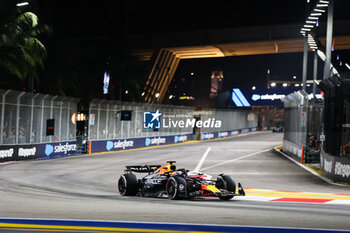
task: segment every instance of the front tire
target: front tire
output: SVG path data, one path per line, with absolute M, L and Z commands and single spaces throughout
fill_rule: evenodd
M 236 184 L 232 177 L 227 175 L 221 175 L 217 177 L 216 187 L 219 189 L 223 189 L 231 192 L 236 193 Z M 220 196 L 218 197 L 222 200 L 229 200 L 233 198 L 235 196 L 233 195 L 230 195 L 226 196 Z
M 125 174 L 121 175 L 118 181 L 118 190 L 121 196 L 135 196 L 138 192 L 138 181 L 137 177 L 133 174 Z
M 177 176 L 173 176 L 175 177 L 170 177 L 166 185 L 166 191 L 169 198 L 170 199 L 174 200 L 176 199 L 180 199 L 187 198 L 187 185 L 186 181 L 183 177 Z

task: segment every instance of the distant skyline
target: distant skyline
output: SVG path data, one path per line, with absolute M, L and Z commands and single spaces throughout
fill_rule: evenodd
M 191 79 L 190 73 L 194 72 L 194 78 L 197 85 L 194 85 L 195 90 L 199 88 L 203 89 L 203 95 L 209 95 L 210 81 L 211 72 L 214 70 L 222 70 L 224 75 L 224 80 L 223 91 L 231 91 L 233 87 L 248 88 L 255 86 L 258 88 L 266 88 L 267 78 L 267 70 L 270 69 L 270 78 L 273 80 L 294 81 L 302 81 L 302 53 L 281 53 L 277 54 L 238 56 L 219 58 L 197 59 L 187 59 L 181 60 L 174 77 L 177 82 L 184 77 Z M 313 79 L 313 53 L 309 51 L 308 68 L 308 80 Z M 318 79 L 322 79 L 323 73 L 324 62 L 319 59 L 318 62 Z M 341 54 L 341 57 L 350 57 L 350 50 L 345 51 L 335 51 L 334 54 Z M 293 78 L 293 76 L 297 76 L 295 80 Z

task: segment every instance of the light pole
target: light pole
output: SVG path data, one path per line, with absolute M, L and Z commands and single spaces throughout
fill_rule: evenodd
M 304 45 L 303 60 L 303 64 L 302 77 L 303 87 L 302 85 L 302 90 L 306 92 L 306 88 L 307 72 L 307 68 L 308 52 L 308 43 L 307 38 L 309 37 L 305 36 L 304 39 Z
M 333 10 L 334 0 L 329 0 L 328 7 L 327 25 L 326 44 L 326 58 L 324 68 L 324 72 L 323 79 L 329 78 L 331 75 L 331 59 L 332 47 L 332 43 L 333 23 Z
M 316 88 L 317 72 L 317 67 L 318 63 L 317 65 L 318 59 L 317 50 L 315 50 L 314 53 L 314 60 L 313 75 L 313 100 L 316 101 Z

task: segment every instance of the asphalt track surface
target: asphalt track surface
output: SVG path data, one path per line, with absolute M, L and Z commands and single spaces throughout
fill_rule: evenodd
M 286 227 L 328 229 L 339 229 L 350 230 L 350 205 L 329 205 L 310 203 L 293 203 L 253 201 L 242 198 L 225 201 L 217 199 L 203 199 L 175 201 L 166 199 L 134 197 L 123 197 L 118 194 L 116 183 L 126 165 L 163 164 L 168 160 L 176 160 L 178 168 L 194 169 L 202 159 L 204 153 L 211 148 L 201 167 L 204 172 L 215 177 L 221 173 L 232 176 L 246 188 L 257 189 L 265 189 L 338 194 L 350 194 L 350 187 L 335 186 L 327 183 L 298 166 L 273 150 L 273 147 L 281 144 L 283 134 L 267 132 L 223 140 L 217 140 L 120 152 L 99 154 L 90 156 L 79 156 L 50 160 L 20 162 L 0 165 L 0 217 L 19 218 L 72 219 L 119 221 L 158 222 L 204 224 Z

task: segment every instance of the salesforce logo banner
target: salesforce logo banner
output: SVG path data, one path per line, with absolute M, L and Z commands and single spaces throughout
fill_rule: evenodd
M 231 131 L 230 135 L 231 133 L 231 137 L 232 136 L 238 135 L 239 134 L 239 130 L 234 130 L 232 131 Z
M 43 144 L 39 144 L 38 147 L 38 157 L 41 158 L 49 158 L 58 157 L 75 155 L 76 154 L 77 146 L 75 141 L 70 141 L 68 142 L 51 143 Z
M 283 106 L 282 100 L 287 96 L 292 93 L 300 90 L 300 87 L 294 87 L 288 86 L 284 87 L 279 84 L 269 89 L 254 89 L 256 90 L 234 88 L 232 91 L 231 99 L 233 106 L 238 107 L 264 106 Z M 322 96 L 320 94 L 321 90 L 317 88 L 316 92 L 316 96 L 317 100 L 322 100 Z M 312 94 L 312 87 L 307 87 L 307 92 Z M 308 99 L 312 98 L 310 95 Z
M 150 146 L 159 145 L 166 144 L 167 140 L 167 137 L 155 137 L 153 138 L 146 138 L 145 141 L 145 146 Z
M 186 141 L 191 140 L 189 135 L 181 135 L 177 136 L 178 135 L 174 136 L 174 143 L 181 143 Z
M 231 136 L 230 135 L 228 131 L 224 131 L 222 132 L 218 132 L 218 138 L 225 137 Z
M 137 148 L 153 146 L 158 146 L 162 145 L 171 144 L 181 143 L 193 139 L 193 134 L 184 134 L 186 135 L 164 136 L 141 138 L 117 139 L 119 140 L 107 140 L 91 141 L 91 153 L 103 152 L 108 151 L 117 151 Z M 47 152 L 51 151 L 50 145 Z
M 208 140 L 213 139 L 218 137 L 214 134 L 218 134 L 214 132 L 212 133 L 202 133 L 201 136 L 201 140 Z
M 130 138 L 128 139 L 117 139 L 93 141 L 91 141 L 91 153 L 94 153 L 108 151 L 115 151 L 126 150 L 136 148 L 141 146 L 139 145 L 144 145 L 144 139 L 142 138 Z
M 107 151 L 116 150 L 121 150 L 130 149 L 134 147 L 134 140 L 132 139 L 126 139 L 122 140 L 110 140 L 106 141 L 106 147 L 105 147 Z

